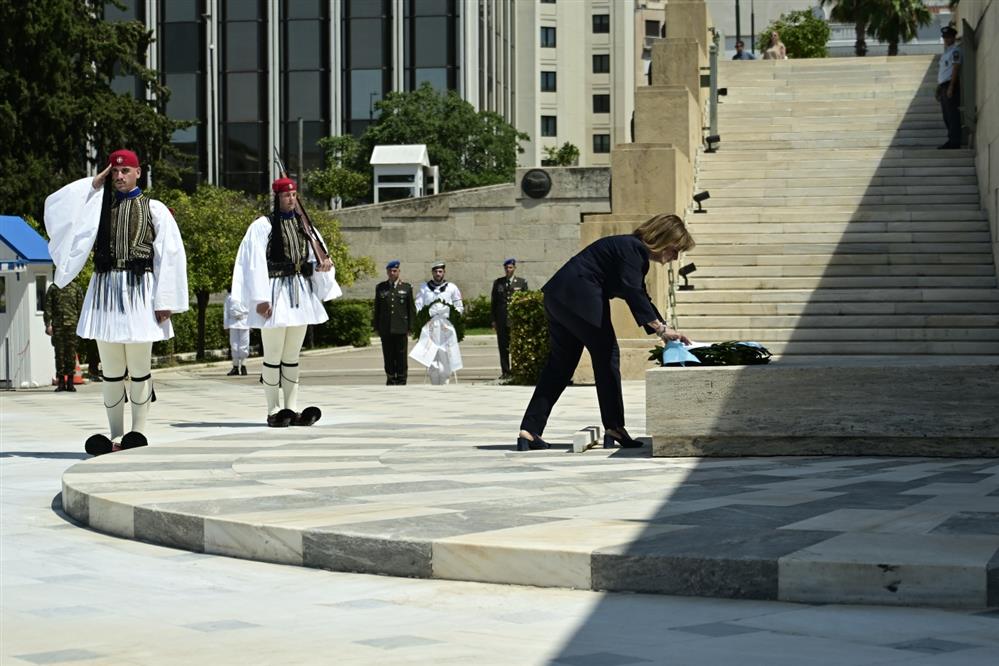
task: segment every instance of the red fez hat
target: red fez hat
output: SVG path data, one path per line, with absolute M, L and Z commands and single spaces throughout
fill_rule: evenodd
M 109 162 L 112 166 L 140 168 L 139 160 L 137 154 L 132 151 L 124 149 L 113 151 L 109 156 Z
M 296 184 L 291 178 L 277 178 L 272 184 L 272 189 L 274 193 L 287 192 L 292 192 L 297 190 Z

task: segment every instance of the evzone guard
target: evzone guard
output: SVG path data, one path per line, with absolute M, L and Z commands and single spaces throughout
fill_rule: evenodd
M 136 153 L 121 149 L 110 154 L 108 164 L 97 176 L 74 181 L 45 199 L 44 220 L 49 239 L 49 251 L 55 265 L 54 283 L 62 289 L 79 274 L 92 251 L 95 269 L 89 284 L 77 328 L 77 336 L 96 340 L 104 375 L 103 395 L 110 431 L 109 435 L 95 434 L 86 441 L 85 450 L 93 456 L 146 445 L 146 422 L 150 403 L 155 400 L 151 377 L 152 343 L 173 337 L 171 315 L 189 309 L 185 251 L 176 221 L 165 204 L 147 197 L 137 185 L 142 170 Z M 124 424 L 125 403 L 131 401 L 131 430 L 126 434 Z M 128 391 L 124 384 L 126 377 L 131 381 Z
M 310 426 L 321 418 L 321 409 L 311 405 L 298 413 L 299 361 L 301 348 L 309 325 L 324 323 L 328 318 L 323 302 L 339 297 L 342 292 L 335 278 L 335 271 L 322 237 L 313 225 L 298 201 L 296 183 L 288 178 L 279 178 L 273 182 L 274 205 L 271 215 L 258 217 L 249 227 L 239 247 L 233 272 L 231 295 L 234 305 L 246 310 L 249 315 L 233 327 L 260 328 L 263 351 L 263 365 L 261 376 L 267 403 L 267 425 L 273 427 Z

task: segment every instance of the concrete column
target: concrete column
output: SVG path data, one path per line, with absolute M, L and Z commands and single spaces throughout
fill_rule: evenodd
M 697 100 L 685 86 L 654 86 L 637 89 L 635 97 L 635 143 L 669 143 L 678 149 L 691 163 L 701 142 L 700 112 L 697 104 Z

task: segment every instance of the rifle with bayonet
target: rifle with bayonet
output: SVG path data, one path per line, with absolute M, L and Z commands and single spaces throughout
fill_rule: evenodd
M 296 197 L 296 205 L 295 210 L 301 220 L 304 231 L 312 247 L 317 263 L 316 270 L 322 272 L 331 270 L 332 262 L 328 252 L 302 203 L 301 197 Z M 281 176 L 287 179 L 288 173 L 275 146 L 274 151 L 275 163 Z

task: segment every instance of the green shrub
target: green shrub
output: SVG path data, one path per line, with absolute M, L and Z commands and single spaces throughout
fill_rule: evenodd
M 490 297 L 484 294 L 471 299 L 464 301 L 465 309 L 464 319 L 466 328 L 491 328 L 492 324 L 491 301 Z
M 828 54 L 826 45 L 830 37 L 831 31 L 827 22 L 815 16 L 810 9 L 786 12 L 771 23 L 758 37 L 757 48 L 762 54 L 770 45 L 770 36 L 775 30 L 785 46 L 788 58 L 792 59 L 809 58 L 825 58 Z
M 171 320 L 174 331 L 174 337 L 170 340 L 153 343 L 153 354 L 158 356 L 197 351 L 197 310 L 193 308 L 185 312 L 172 315 Z M 229 345 L 228 333 L 223 327 L 223 314 L 224 306 L 220 304 L 209 304 L 206 309 L 205 330 L 205 349 L 228 349 Z
M 512 383 L 524 385 L 535 385 L 547 358 L 549 351 L 549 337 L 543 302 L 543 293 L 539 291 L 513 293 L 508 311 L 511 333 L 510 348 Z
M 350 345 L 356 347 L 362 347 L 370 345 L 372 332 L 371 326 L 373 299 L 337 299 L 324 303 L 330 320 L 313 328 L 314 341 L 316 346 L 321 347 Z

